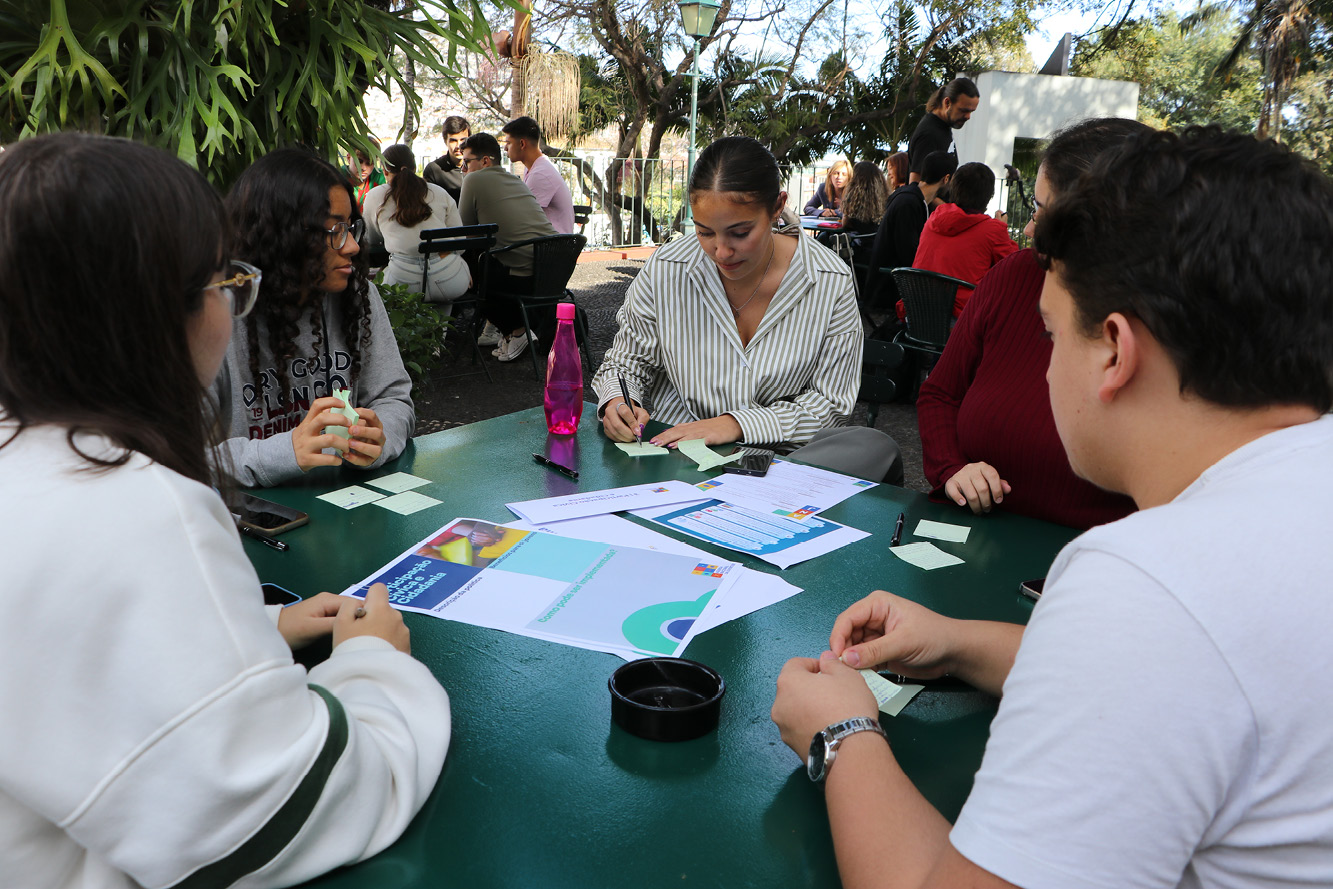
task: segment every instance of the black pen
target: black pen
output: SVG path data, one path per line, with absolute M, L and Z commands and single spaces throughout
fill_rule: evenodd
M 286 542 L 276 540 L 246 525 L 238 525 L 240 533 L 244 535 L 260 542 L 269 547 L 278 551 L 286 551 L 290 548 Z
M 919 679 L 891 672 L 880 674 L 894 683 L 901 685 L 915 684 L 930 688 L 951 688 L 970 689 L 975 688 L 968 683 L 954 676 L 947 674 L 932 679 Z
M 631 423 L 635 428 L 635 438 L 640 447 L 642 447 L 641 430 L 635 421 L 636 419 L 633 408 L 633 403 L 630 397 L 627 385 L 622 374 L 617 377 L 624 402 L 631 410 Z
M 562 474 L 573 480 L 577 481 L 579 477 L 578 471 L 555 462 L 538 453 L 533 453 L 532 456 L 537 463 Z
M 893 535 L 889 546 L 894 547 L 899 545 L 905 521 L 905 513 L 900 512 L 897 518 Z

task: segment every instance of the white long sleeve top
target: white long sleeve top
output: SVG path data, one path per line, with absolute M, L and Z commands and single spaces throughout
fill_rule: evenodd
M 263 604 L 258 579 L 242 549 L 235 527 L 216 492 L 135 454 L 123 467 L 94 472 L 67 446 L 65 428 L 31 427 L 0 450 L 0 487 L 11 507 L 0 512 L 0 535 L 6 550 L 5 619 L 0 628 L 0 865 L 0 883 L 18 889 L 104 889 L 175 886 L 287 886 L 374 854 L 399 837 L 437 781 L 450 737 L 449 698 L 424 665 L 378 638 L 348 639 L 308 674 L 296 663 Z M 109 453 L 105 438 L 83 434 L 78 441 L 84 452 Z M 0 421 L 0 443 L 9 439 L 15 428 Z

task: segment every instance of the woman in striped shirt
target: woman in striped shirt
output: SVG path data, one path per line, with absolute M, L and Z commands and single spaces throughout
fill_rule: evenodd
M 714 141 L 700 156 L 690 180 L 690 198 L 697 234 L 660 247 L 631 285 L 618 316 L 619 331 L 593 381 L 605 433 L 614 441 L 632 441 L 650 417 L 643 404 L 653 404 L 655 417 L 670 427 L 652 438 L 654 444 L 670 446 L 684 439 L 702 439 L 712 445 L 736 442 L 777 446 L 806 444 L 822 429 L 845 426 L 856 403 L 864 338 L 849 269 L 835 255 L 808 238 L 775 235 L 773 227 L 786 202 L 775 158 L 758 142 L 743 136 Z M 878 449 L 897 448 L 888 437 L 877 432 Z M 619 384 L 623 377 L 633 403 L 626 407 Z M 877 450 L 858 441 L 857 452 Z

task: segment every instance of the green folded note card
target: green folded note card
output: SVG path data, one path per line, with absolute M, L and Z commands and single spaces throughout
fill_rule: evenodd
M 706 471 L 739 459 L 742 455 L 739 450 L 728 456 L 719 455 L 708 447 L 703 439 L 688 439 L 677 442 L 677 449 L 696 462 L 700 471 Z
M 360 418 L 358 413 L 350 404 L 351 390 L 335 389 L 332 394 L 343 402 L 343 407 L 334 411 L 340 413 L 349 420 L 349 423 L 355 424 Z M 351 435 L 348 427 L 336 425 L 324 426 L 324 433 L 337 435 L 350 440 Z
M 665 455 L 669 453 L 668 449 L 652 445 L 647 442 L 637 442 L 616 443 L 616 447 L 623 451 L 626 455 L 633 457 L 654 456 Z

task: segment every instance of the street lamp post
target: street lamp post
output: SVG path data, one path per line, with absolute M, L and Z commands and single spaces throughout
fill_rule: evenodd
M 686 195 L 682 226 L 686 234 L 693 234 L 694 225 L 688 195 L 688 186 L 694 168 L 696 152 L 696 129 L 698 82 L 700 73 L 698 61 L 699 57 L 700 41 L 711 33 L 720 7 L 720 0 L 678 0 L 684 32 L 693 40 L 693 59 L 691 71 L 691 104 L 689 121 L 690 127 L 687 162 Z

